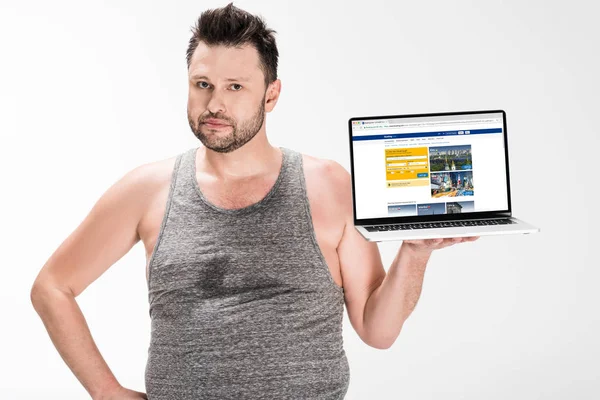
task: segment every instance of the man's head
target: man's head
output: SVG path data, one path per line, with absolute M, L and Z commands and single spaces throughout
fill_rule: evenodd
M 194 28 L 187 52 L 189 87 L 188 107 L 187 111 L 189 124 L 196 137 L 209 149 L 223 153 L 234 151 L 244 145 L 264 129 L 265 113 L 274 109 L 282 85 L 277 77 L 278 51 L 272 29 L 268 29 L 262 19 L 238 8 L 229 3 L 225 8 L 207 10 L 201 14 Z M 226 125 L 221 127 L 208 124 L 210 118 Z

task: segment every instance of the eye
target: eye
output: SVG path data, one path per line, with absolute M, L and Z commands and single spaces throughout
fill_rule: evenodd
M 207 88 L 211 85 L 208 86 L 202 86 L 202 84 L 206 84 L 208 85 L 207 82 L 203 81 L 200 81 L 195 85 L 201 88 Z M 240 87 L 236 89 L 234 89 L 234 91 L 238 91 L 241 90 L 242 86 L 240 84 L 234 83 L 236 84 L 232 84 L 231 87 Z

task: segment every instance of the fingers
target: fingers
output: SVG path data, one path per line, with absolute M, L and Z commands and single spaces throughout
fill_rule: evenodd
M 440 239 L 435 239 L 438 241 L 434 244 L 438 248 L 443 248 L 452 245 L 465 242 L 471 242 L 476 240 L 480 237 L 478 236 L 475 236 L 471 237 L 459 237 Z
M 443 238 L 428 239 L 414 240 L 406 240 L 403 242 L 421 247 L 429 248 L 434 249 L 439 249 L 463 242 L 471 242 L 479 239 L 479 236 L 472 236 L 470 237 L 465 237 Z

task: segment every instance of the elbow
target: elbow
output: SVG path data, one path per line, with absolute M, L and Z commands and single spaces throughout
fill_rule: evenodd
M 73 295 L 72 294 L 50 283 L 38 280 L 36 280 L 33 284 L 30 290 L 30 301 L 34 308 L 38 313 L 41 309 L 40 305 L 45 304 L 53 299 L 57 296 Z
M 46 297 L 47 289 L 40 283 L 36 281 L 32 286 L 30 290 L 30 301 L 35 310 L 38 311 L 39 307 L 39 304 L 43 303 Z
M 373 348 L 380 350 L 386 350 L 390 348 L 394 343 L 396 339 L 395 337 L 391 340 L 380 339 L 376 340 L 371 339 L 367 340 L 364 339 L 364 338 L 360 338 L 362 339 L 364 343 Z
M 40 293 L 41 289 L 39 284 L 35 281 L 30 290 L 30 299 L 31 303 L 35 306 L 36 302 L 38 302 L 40 297 Z
M 381 350 L 386 350 L 392 347 L 392 346 L 396 341 L 400 334 L 402 328 L 396 333 L 388 332 L 387 334 L 384 332 L 379 332 L 379 334 L 364 334 L 361 338 L 365 344 L 373 348 Z
M 382 343 L 376 343 L 370 344 L 370 347 L 380 350 L 386 350 L 390 348 L 393 344 L 395 342 L 384 342 Z

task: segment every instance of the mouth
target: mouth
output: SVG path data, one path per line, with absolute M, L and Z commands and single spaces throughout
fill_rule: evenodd
M 205 123 L 201 123 L 211 129 L 220 129 L 229 127 L 231 126 L 226 124 L 222 124 L 203 122 Z

